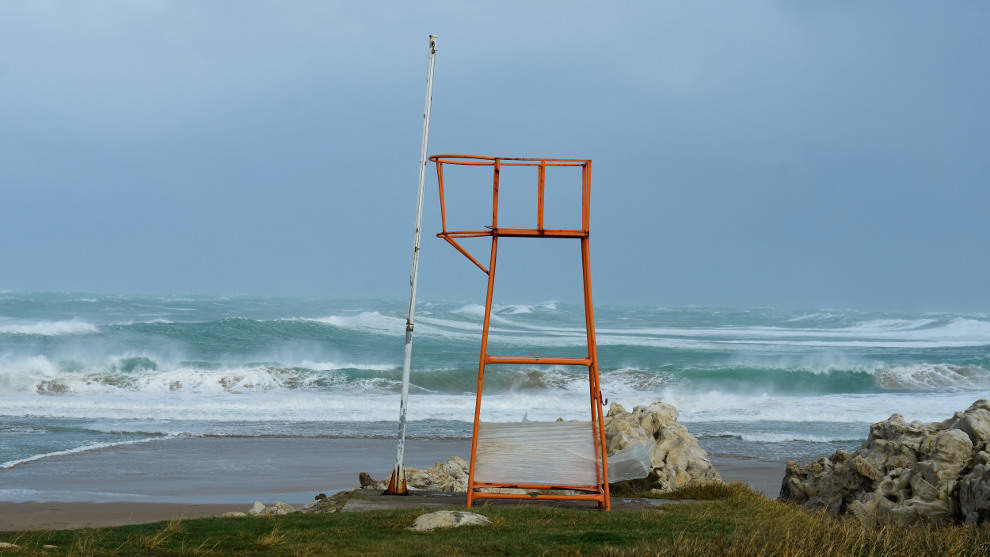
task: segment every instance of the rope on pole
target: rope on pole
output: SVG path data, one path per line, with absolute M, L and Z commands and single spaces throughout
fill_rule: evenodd
M 404 455 L 412 346 L 421 233 L 425 177 L 432 99 L 433 78 L 437 48 L 437 36 L 430 34 L 429 39 L 429 60 L 419 168 L 415 233 L 410 278 L 410 295 L 405 333 L 405 345 L 400 406 L 399 426 L 395 465 L 385 494 L 401 495 L 408 494 L 404 469 Z

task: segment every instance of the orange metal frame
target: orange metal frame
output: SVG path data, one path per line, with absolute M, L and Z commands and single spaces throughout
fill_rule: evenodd
M 484 272 L 488 277 L 481 345 L 466 506 L 471 508 L 473 500 L 482 498 L 503 499 L 585 500 L 598 502 L 598 508 L 610 509 L 610 503 L 602 395 L 600 390 L 590 275 L 589 249 L 590 181 L 591 159 L 517 158 L 452 154 L 430 156 L 437 168 L 442 229 L 436 236 L 445 240 Z M 485 368 L 490 364 L 580 365 L 588 367 L 591 405 L 591 423 L 597 434 L 594 438 L 596 461 L 596 485 L 566 485 L 495 483 L 480 483 L 475 481 L 475 470 L 478 442 L 478 432 Z M 571 238 L 580 240 L 586 329 L 588 352 L 584 358 L 492 356 L 487 351 L 493 296 L 498 241 L 500 237 L 547 238 Z M 483 230 L 447 230 L 443 165 L 448 165 L 487 166 L 493 169 L 492 223 Z M 536 167 L 538 173 L 537 194 L 537 224 L 533 229 L 503 228 L 498 227 L 499 185 L 501 168 L 510 166 Z M 544 206 L 546 171 L 547 167 L 579 167 L 581 171 L 581 229 L 549 229 L 544 227 Z M 492 237 L 489 263 L 487 268 L 458 243 L 457 238 Z M 486 488 L 518 488 L 526 490 L 568 490 L 585 492 L 581 495 L 542 493 L 509 494 L 479 491 Z

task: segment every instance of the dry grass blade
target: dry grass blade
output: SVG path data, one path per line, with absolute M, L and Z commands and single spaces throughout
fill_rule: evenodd
M 286 533 L 278 531 L 278 526 L 277 523 L 271 532 L 259 538 L 255 544 L 264 549 L 270 548 L 276 546 L 285 542 L 286 538 Z

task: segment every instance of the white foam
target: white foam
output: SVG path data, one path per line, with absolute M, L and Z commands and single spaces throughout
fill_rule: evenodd
M 125 420 L 168 420 L 210 422 L 307 422 L 332 421 L 349 422 L 394 421 L 399 400 L 397 392 L 328 392 L 296 391 L 287 396 L 284 392 L 255 390 L 242 392 L 118 392 L 113 396 L 85 393 L 69 396 L 42 396 L 25 394 L 6 396 L 0 415 L 51 418 Z M 884 393 L 828 395 L 820 396 L 749 394 L 719 391 L 694 392 L 671 387 L 649 392 L 617 392 L 605 387 L 606 396 L 628 408 L 660 400 L 674 405 L 679 410 L 681 422 L 805 422 L 870 423 L 885 419 L 894 413 L 903 413 L 908 420 L 938 421 L 969 405 L 980 395 L 972 393 Z M 495 422 L 517 422 L 526 414 L 531 421 L 586 419 L 588 412 L 588 387 L 575 382 L 575 387 L 561 390 L 512 391 L 485 395 L 482 408 L 482 419 Z M 473 394 L 414 394 L 409 403 L 409 420 L 448 420 L 468 422 L 473 420 L 475 398 Z
M 820 443 L 825 443 L 839 441 L 850 441 L 846 439 L 836 436 L 818 435 L 787 432 L 780 433 L 760 432 L 741 433 L 730 431 L 720 432 L 720 436 L 729 436 L 736 437 L 744 441 L 757 442 L 782 443 L 796 441 L 800 441 Z M 862 434 L 866 435 L 865 430 Z
M 937 322 L 935 319 L 876 319 L 867 321 L 839 330 L 863 334 L 864 333 L 883 334 L 895 331 L 903 331 L 919 329 Z
M 30 323 L 20 323 L 4 324 L 0 325 L 0 334 L 30 335 L 51 336 L 95 333 L 100 330 L 93 324 L 78 320 L 47 321 L 42 321 Z
M 552 301 L 535 304 L 520 304 L 498 305 L 495 308 L 497 313 L 514 314 L 529 314 L 537 312 L 552 312 L 557 310 L 557 302 Z
M 159 318 L 154 318 L 147 320 L 132 320 L 120 322 L 113 323 L 114 325 L 123 326 L 128 326 L 140 324 L 172 324 L 176 322 L 167 319 Z
M 344 376 L 332 373 L 352 368 L 371 371 L 388 371 L 396 369 L 396 365 L 391 363 L 382 364 L 351 362 L 301 361 L 279 366 L 261 365 L 230 365 L 215 369 L 204 369 L 187 365 L 156 362 L 154 369 L 138 368 L 125 373 L 118 371 L 121 361 L 136 358 L 154 359 L 142 354 L 127 354 L 107 358 L 86 368 L 75 371 L 66 371 L 44 356 L 16 358 L 8 355 L 0 358 L 0 395 L 20 393 L 34 393 L 38 395 L 51 395 L 113 393 L 124 391 L 156 393 L 182 392 L 199 393 L 241 393 L 253 391 L 289 391 L 310 388 L 322 382 L 339 383 L 342 389 L 355 389 L 370 388 L 372 384 L 357 382 L 349 385 Z
M 558 306 L 556 301 L 549 301 L 536 304 L 510 304 L 506 305 L 496 304 L 492 305 L 494 314 L 511 314 L 515 315 L 524 314 L 531 314 L 537 312 L 550 312 L 557 311 Z M 468 315 L 475 317 L 483 317 L 484 313 L 484 306 L 479 304 L 467 304 L 451 311 L 454 313 Z
M 56 365 L 44 356 L 34 356 L 17 358 L 7 355 L 0 358 L 0 394 L 5 394 L 28 391 L 34 391 L 39 383 L 49 378 L 55 377 L 61 372 Z
M 467 304 L 456 309 L 451 312 L 453 313 L 462 314 L 477 317 L 484 317 L 484 306 L 479 304 Z
M 916 390 L 934 390 L 971 389 L 982 386 L 990 388 L 990 371 L 976 366 L 960 366 L 945 364 L 932 364 L 923 363 L 875 369 L 873 373 L 879 386 L 889 389 Z
M 0 469 L 9 469 L 24 464 L 52 457 L 71 455 L 102 449 L 113 447 L 146 443 L 152 441 L 160 440 L 166 437 L 153 437 L 149 438 L 116 442 L 92 443 L 70 449 L 57 451 L 34 455 L 26 458 L 8 461 L 0 464 Z
M 807 314 L 788 319 L 787 318 L 786 322 L 799 322 L 811 320 L 822 320 L 832 318 L 835 316 L 831 313 L 825 312 L 818 312 L 816 313 Z
M 793 347 L 906 348 L 962 347 L 990 345 L 990 322 L 965 317 L 947 320 L 927 319 L 875 319 L 839 328 L 750 326 L 702 327 L 638 327 L 634 328 L 598 327 L 599 345 L 732 351 L 793 349 Z M 510 319 L 505 315 L 536 315 L 545 308 L 557 309 L 554 302 L 535 305 L 520 304 L 496 306 L 490 340 L 494 343 L 504 343 L 528 346 L 582 346 L 586 341 L 583 327 L 551 325 L 528 317 L 524 320 Z M 360 332 L 393 336 L 404 335 L 405 323 L 403 318 L 374 311 L 348 315 L 333 315 L 309 320 Z M 462 341 L 476 341 L 482 325 L 478 322 L 427 316 L 420 319 L 417 334 Z M 478 318 L 483 316 L 483 306 L 476 304 L 468 304 L 455 309 L 450 313 Z M 790 320 L 801 322 L 831 314 L 817 313 Z

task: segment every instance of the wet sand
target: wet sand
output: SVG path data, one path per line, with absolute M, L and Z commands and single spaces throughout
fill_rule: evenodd
M 266 502 L 280 500 L 296 505 L 308 502 L 318 493 L 332 493 L 358 486 L 357 473 L 367 471 L 377 479 L 387 478 L 394 460 L 395 440 L 386 439 L 268 438 L 178 438 L 115 447 L 33 461 L 0 471 L 0 530 L 69 528 L 139 523 L 183 517 L 209 516 L 232 510 L 246 511 L 255 500 Z M 726 481 L 742 481 L 774 498 L 778 493 L 785 463 L 713 455 L 712 461 Z M 466 457 L 470 449 L 470 440 L 413 440 L 407 442 L 406 465 L 420 469 L 455 455 Z

